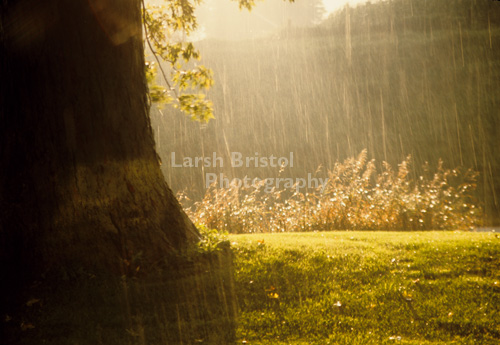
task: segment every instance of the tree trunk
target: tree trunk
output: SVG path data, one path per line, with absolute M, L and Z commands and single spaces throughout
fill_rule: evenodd
M 3 0 L 0 4 L 0 219 L 0 264 L 2 285 L 15 289 L 46 272 L 86 270 L 125 273 L 133 259 L 140 258 L 150 266 L 168 252 L 181 249 L 198 237 L 197 231 L 185 214 L 165 182 L 160 169 L 149 120 L 149 108 L 144 69 L 140 0 Z

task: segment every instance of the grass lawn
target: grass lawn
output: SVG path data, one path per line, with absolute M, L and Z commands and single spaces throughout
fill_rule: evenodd
M 235 256 L 236 276 L 236 288 L 240 312 L 238 334 L 239 343 L 256 344 L 500 344 L 500 238 L 493 233 L 447 232 L 318 232 L 314 233 L 298 233 L 235 235 L 229 236 Z

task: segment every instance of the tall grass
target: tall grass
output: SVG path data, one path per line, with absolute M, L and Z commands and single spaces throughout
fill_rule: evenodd
M 265 181 L 250 187 L 232 185 L 228 188 L 218 188 L 217 182 L 210 187 L 201 201 L 190 204 L 189 198 L 184 194 L 179 194 L 179 198 L 193 221 L 211 228 L 232 233 L 283 232 L 325 230 L 412 230 L 471 229 L 481 224 L 482 209 L 473 197 L 478 174 L 470 170 L 464 171 L 460 169 L 444 169 L 441 160 L 433 172 L 429 164 L 425 165 L 421 176 L 412 175 L 410 156 L 398 165 L 398 169 L 393 169 L 389 164 L 384 162 L 379 173 L 374 160 L 367 160 L 367 151 L 363 150 L 357 158 L 349 158 L 342 163 L 338 162 L 328 172 L 328 182 L 322 194 L 319 189 L 298 192 L 294 189 L 273 190 L 267 194 L 264 190 Z

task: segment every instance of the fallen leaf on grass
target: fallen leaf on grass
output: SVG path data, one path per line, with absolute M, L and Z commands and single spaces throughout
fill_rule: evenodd
M 34 329 L 35 327 L 32 323 L 28 323 L 22 322 L 20 326 L 22 331 L 25 331 L 30 329 Z
M 29 307 L 33 306 L 35 304 L 40 302 L 40 299 L 33 298 L 31 299 L 25 304 Z

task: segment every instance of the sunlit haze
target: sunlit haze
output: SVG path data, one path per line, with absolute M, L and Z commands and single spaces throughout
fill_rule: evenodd
M 323 0 L 323 3 L 325 8 L 327 12 L 331 12 L 336 10 L 342 7 L 347 3 L 352 6 L 357 4 L 366 2 L 366 0 Z
M 292 3 L 287 1 L 275 0 L 258 1 L 251 12 L 239 9 L 237 2 L 225 0 L 205 0 L 197 11 L 198 20 L 200 29 L 191 39 L 196 40 L 205 38 L 228 39 L 234 40 L 260 37 L 274 33 L 285 27 L 309 27 L 322 21 L 331 13 L 343 7 L 347 2 L 352 6 L 366 1 L 364 0 L 319 0 L 298 0 Z
M 281 0 L 273 0 L 257 1 L 255 6 L 250 13 L 245 9 L 240 10 L 237 1 L 223 0 L 205 0 L 196 10 L 199 30 L 191 36 L 191 41 L 197 41 L 209 38 L 228 40 L 236 40 L 260 37 L 275 33 L 285 27 L 309 27 L 319 23 L 335 11 L 343 7 L 347 3 L 352 6 L 366 2 L 365 0 L 297 0 L 292 3 Z M 148 0 L 152 4 L 162 4 L 161 0 Z

